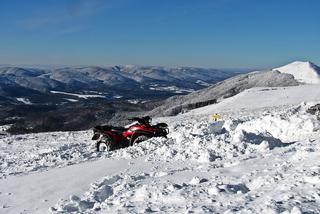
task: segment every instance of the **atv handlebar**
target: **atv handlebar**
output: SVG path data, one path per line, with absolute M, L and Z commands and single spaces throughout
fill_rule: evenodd
M 138 117 L 128 118 L 128 120 L 132 121 L 136 121 L 141 124 L 151 124 L 151 119 L 152 121 L 151 117 L 147 116 L 143 117 L 140 117 L 142 118 Z
M 132 117 L 134 118 L 128 118 L 129 121 L 137 121 L 141 118 L 137 117 Z

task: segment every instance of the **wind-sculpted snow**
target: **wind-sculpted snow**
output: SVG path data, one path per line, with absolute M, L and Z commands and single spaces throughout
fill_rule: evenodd
M 279 213 L 287 210 L 292 212 L 309 211 L 319 212 L 320 173 L 320 166 L 314 167 L 307 171 L 320 150 L 320 141 L 318 136 L 320 132 L 320 122 L 316 116 L 306 113 L 311 104 L 302 104 L 285 111 L 273 112 L 261 112 L 260 116 L 236 118 L 224 121 L 212 122 L 201 119 L 197 121 L 178 121 L 170 127 L 171 133 L 168 139 L 154 138 L 133 147 L 112 152 L 111 157 L 116 159 L 120 158 L 132 159 L 131 166 L 127 170 L 101 179 L 91 185 L 90 189 L 82 196 L 70 196 L 70 200 L 60 201 L 56 206 L 51 208 L 52 213 L 69 212 L 91 213 L 98 212 L 136 213 L 145 212 L 160 212 L 164 213 L 187 212 L 228 212 L 233 213 L 238 211 L 242 213 Z M 282 188 L 280 192 L 276 187 Z
M 97 159 L 97 154 L 93 152 L 91 145 L 92 145 L 90 138 L 91 135 L 87 132 L 56 132 L 52 133 L 45 133 L 10 136 L 0 138 L 0 148 L 1 146 L 0 155 L 0 179 L 9 175 L 23 174 L 34 171 L 45 170 L 54 167 L 61 167 L 85 161 L 89 159 Z
M 179 121 L 171 124 L 168 139 L 162 138 L 153 138 L 138 145 L 104 154 L 95 152 L 94 142 L 90 140 L 92 131 L 72 132 L 62 132 L 31 134 L 3 137 L 0 141 L 0 145 L 1 177 L 33 171 L 43 170 L 48 168 L 65 166 L 89 160 L 108 157 L 117 159 L 121 158 L 132 159 L 142 157 L 147 161 L 168 161 L 172 160 L 183 161 L 188 160 L 200 162 L 212 162 L 218 160 L 232 159 L 241 155 L 259 151 L 265 151 L 279 147 L 287 146 L 297 141 L 304 140 L 307 135 L 319 130 L 320 126 L 316 116 L 306 113 L 299 113 L 305 111 L 307 105 L 302 105 L 278 114 L 267 113 L 263 116 L 255 118 L 251 117 L 236 119 L 229 119 L 225 121 L 211 122 L 205 120 L 193 121 Z
M 54 213 L 72 212 L 91 213 L 143 213 L 147 212 L 168 213 L 184 213 L 188 212 L 197 213 L 281 213 L 287 211 L 287 213 L 319 213 L 319 184 L 320 166 L 309 169 L 312 164 L 316 154 L 312 152 L 308 158 L 306 154 L 311 145 L 306 144 L 295 151 L 291 148 L 273 153 L 273 158 L 257 159 L 248 160 L 244 163 L 239 163 L 231 165 L 225 169 L 216 165 L 191 165 L 185 162 L 173 164 L 167 163 L 158 164 L 154 163 L 152 167 L 138 170 L 129 170 L 113 175 L 107 176 L 92 184 L 89 190 L 81 197 L 72 195 L 69 200 L 60 202 L 57 206 L 50 209 Z M 140 167 L 133 164 L 132 168 Z

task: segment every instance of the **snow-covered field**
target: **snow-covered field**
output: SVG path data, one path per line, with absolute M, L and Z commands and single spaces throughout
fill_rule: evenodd
M 25 98 L 16 98 L 16 100 L 25 104 L 30 105 L 32 104 L 29 99 Z
M 91 131 L 43 133 L 13 136 L 0 135 L 0 213 L 137 213 L 153 212 L 164 213 L 320 213 L 320 119 L 306 112 L 309 107 L 320 102 L 320 85 L 305 85 L 296 87 L 278 88 L 262 88 L 252 89 L 213 105 L 171 118 L 160 118 L 156 120 L 170 123 L 170 132 L 168 139 L 154 138 L 129 148 L 107 153 L 96 153 L 92 147 Z M 209 120 L 212 113 L 221 113 L 222 120 L 216 122 Z
M 51 93 L 58 94 L 62 94 L 66 95 L 73 96 L 84 99 L 93 98 L 105 98 L 106 96 L 95 94 L 80 94 L 70 93 L 58 91 L 50 91 Z
M 160 86 L 157 84 L 152 84 L 149 88 L 150 90 L 161 91 L 165 91 L 174 92 L 178 94 L 183 93 L 190 93 L 194 91 L 194 89 L 187 89 L 181 88 L 174 86 Z M 202 81 L 200 84 L 199 80 L 195 82 L 202 85 L 203 85 Z

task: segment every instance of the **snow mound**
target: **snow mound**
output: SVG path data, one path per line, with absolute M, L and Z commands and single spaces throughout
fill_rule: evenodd
M 297 61 L 278 68 L 276 68 L 272 70 L 277 70 L 281 72 L 281 73 L 285 73 L 293 75 L 295 79 L 303 83 L 314 84 L 320 84 L 320 68 L 314 64 L 310 62 L 307 62 Z
M 307 135 L 320 131 L 320 123 L 316 116 L 307 113 L 306 110 L 311 104 L 302 103 L 302 104 L 280 112 L 274 113 L 264 112 L 261 116 L 255 117 L 249 117 L 238 119 L 229 119 L 225 121 L 211 122 L 206 120 L 178 122 L 170 126 L 171 133 L 167 139 L 159 138 L 154 138 L 129 148 L 113 152 L 111 157 L 132 159 L 144 156 L 146 161 L 158 161 L 156 160 L 169 161 L 173 160 L 180 161 L 184 161 L 189 160 L 201 163 L 209 163 L 218 160 L 231 160 L 242 155 L 248 155 L 254 152 L 263 153 L 278 147 L 283 147 L 288 146 L 297 141 L 301 141 L 305 140 Z
M 256 152 L 263 154 L 275 148 L 288 146 L 292 143 L 298 141 L 304 141 L 307 135 L 319 132 L 320 128 L 320 123 L 316 116 L 306 113 L 306 109 L 312 105 L 303 103 L 301 105 L 293 107 L 291 109 L 275 113 L 266 112 L 258 116 L 248 116 L 250 117 L 228 119 L 224 121 L 212 122 L 205 119 L 180 121 L 172 122 L 170 128 L 171 132 L 167 139 L 163 138 L 154 138 L 131 147 L 107 153 L 95 153 L 94 144 L 90 139 L 91 135 L 91 131 L 79 132 L 59 132 L 34 134 L 11 136 L 5 136 L 0 140 L 1 144 L 0 157 L 1 162 L 0 167 L 0 178 L 18 174 L 45 170 L 54 167 L 61 167 L 78 163 L 85 161 L 109 157 L 113 159 L 130 159 L 143 158 L 146 162 L 159 161 L 191 161 L 201 163 L 210 163 L 222 160 L 228 160 L 232 162 L 238 157 Z
M 320 128 L 320 123 L 316 116 L 306 112 L 307 108 L 311 106 L 311 102 L 307 104 L 303 103 L 302 104 L 291 108 L 284 111 L 275 113 L 265 112 L 262 115 L 228 119 L 224 121 L 213 122 L 205 119 L 180 121 L 172 122 L 170 128 L 171 132 L 167 139 L 163 138 L 153 138 L 134 146 L 120 150 L 104 153 L 96 153 L 93 142 L 90 139 L 91 135 L 91 131 L 72 132 L 61 132 L 45 133 L 10 136 L 4 136 L 0 141 L 0 179 L 12 175 L 23 174 L 35 171 L 43 171 L 51 168 L 67 166 L 90 160 L 96 160 L 101 158 L 124 159 L 132 159 L 143 158 L 145 162 L 162 161 L 168 162 L 173 161 L 192 161 L 198 163 L 212 163 L 218 161 L 228 161 L 232 163 L 238 158 L 244 155 L 249 155 L 253 153 L 264 154 L 276 148 L 289 146 L 296 141 L 304 141 L 308 135 L 319 132 Z

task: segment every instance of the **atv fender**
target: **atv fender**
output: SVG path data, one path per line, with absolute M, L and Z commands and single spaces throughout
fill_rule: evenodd
M 154 134 L 152 133 L 139 130 L 135 132 L 132 136 L 130 141 L 130 145 L 132 146 L 134 141 L 135 141 L 136 138 L 143 135 L 148 137 L 150 138 L 154 137 Z

